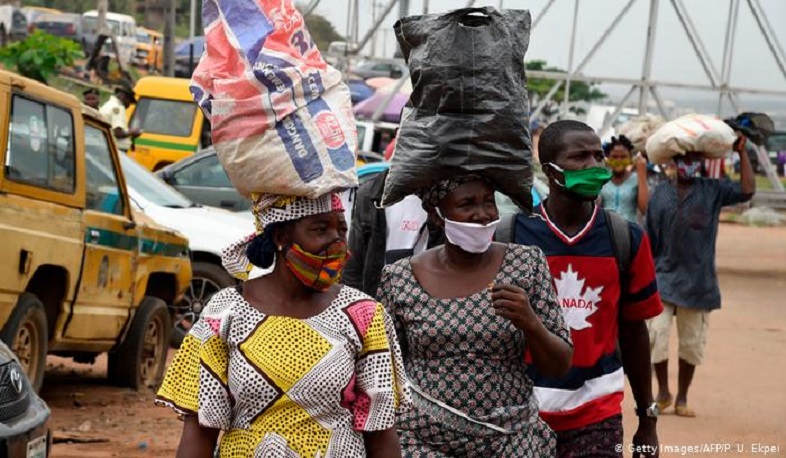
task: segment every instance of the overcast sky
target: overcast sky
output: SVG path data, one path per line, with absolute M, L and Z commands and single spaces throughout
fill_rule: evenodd
M 641 78 L 650 0 L 637 0 L 634 5 L 603 46 L 584 69 L 586 75 Z M 786 91 L 786 77 L 780 72 L 748 6 L 747 0 L 741 0 L 731 76 L 731 86 L 762 88 Z M 652 75 L 653 79 L 705 84 L 709 83 L 680 23 L 670 0 L 660 0 Z M 532 33 L 527 59 L 543 59 L 552 65 L 568 68 L 571 28 L 575 0 L 556 0 Z M 730 0 L 684 0 L 687 9 L 717 69 L 721 69 Z M 629 0 L 580 0 L 574 66 L 580 61 Z M 782 48 L 786 49 L 786 0 L 759 0 L 776 34 Z M 342 35 L 346 34 L 348 0 L 322 0 L 316 11 L 328 18 Z M 395 44 L 392 27 L 398 15 L 397 5 L 384 23 L 377 38 L 377 53 L 381 55 L 385 41 L 388 55 L 392 55 Z M 504 8 L 529 9 L 534 20 L 549 0 L 503 0 Z M 360 0 L 360 38 L 372 26 L 372 5 L 375 0 Z M 438 13 L 464 6 L 467 0 L 429 0 L 429 13 Z M 410 0 L 410 14 L 422 14 L 424 0 Z M 610 94 L 625 94 L 627 87 L 608 85 L 603 89 Z M 476 6 L 491 5 L 499 8 L 499 0 L 477 0 Z M 380 11 L 389 0 L 377 0 Z M 786 106 L 786 97 L 775 97 L 780 101 Z

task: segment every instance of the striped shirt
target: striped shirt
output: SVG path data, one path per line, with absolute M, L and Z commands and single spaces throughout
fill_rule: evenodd
M 624 376 L 622 364 L 617 355 L 618 315 L 628 320 L 643 320 L 659 315 L 662 309 L 655 276 L 655 270 L 647 236 L 637 224 L 629 223 L 631 234 L 631 264 L 626 283 L 622 285 L 610 234 L 601 210 L 597 207 L 585 227 L 572 236 L 565 234 L 550 219 L 544 207 L 540 205 L 531 216 L 519 215 L 516 222 L 515 243 L 540 247 L 545 253 L 554 282 L 555 289 L 574 343 L 574 352 L 571 367 L 567 375 L 558 379 L 543 376 L 530 364 L 530 375 L 535 383 L 541 416 L 555 431 L 571 430 L 599 422 L 621 413 L 624 384 Z

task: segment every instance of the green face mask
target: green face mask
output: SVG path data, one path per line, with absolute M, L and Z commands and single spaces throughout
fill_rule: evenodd
M 565 170 L 555 164 L 549 163 L 553 168 L 564 175 L 564 183 L 556 183 L 565 189 L 581 196 L 593 199 L 599 195 L 603 186 L 610 181 L 613 175 L 611 171 L 604 167 L 594 167 L 577 170 Z

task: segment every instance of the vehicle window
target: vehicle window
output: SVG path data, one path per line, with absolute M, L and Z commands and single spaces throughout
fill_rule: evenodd
M 192 163 L 175 173 L 173 177 L 176 185 L 207 187 L 211 188 L 232 187 L 231 183 L 217 156 L 213 154 Z
M 156 205 L 171 208 L 188 208 L 194 205 L 191 201 L 144 168 L 135 161 L 126 155 L 120 154 L 120 162 L 129 192 L 131 194 L 137 193 L 143 198 Z
M 383 71 L 387 72 L 392 71 L 392 66 L 389 64 L 377 64 L 372 67 L 373 72 L 374 71 Z
M 131 126 L 139 128 L 146 133 L 183 137 L 190 137 L 197 108 L 195 103 L 191 102 L 146 98 L 142 98 L 138 102 L 131 121 Z
M 110 141 L 105 132 L 92 126 L 85 126 L 85 158 L 87 179 L 86 184 L 86 208 L 100 212 L 118 215 L 124 215 L 123 199 L 118 183 L 117 174 L 112 159 Z
M 64 110 L 15 95 L 12 104 L 12 111 L 5 167 L 5 176 L 12 180 L 61 192 L 74 192 L 75 162 L 73 120 L 71 114 Z
M 358 124 L 356 128 L 357 134 L 357 139 L 358 149 L 362 150 L 363 149 L 366 130 L 366 126 L 364 125 Z

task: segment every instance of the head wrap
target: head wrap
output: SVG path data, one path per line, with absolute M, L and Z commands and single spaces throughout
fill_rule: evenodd
M 421 189 L 417 194 L 421 200 L 423 208 L 427 211 L 431 209 L 437 208 L 441 201 L 455 189 L 464 184 L 474 181 L 488 181 L 483 177 L 476 174 L 468 174 L 440 181 L 428 188 Z
M 265 228 L 273 224 L 296 220 L 310 216 L 337 211 L 344 212 L 343 203 L 337 193 L 327 193 L 315 199 L 309 199 L 304 197 L 286 196 L 267 194 L 256 195 L 253 199 L 252 211 L 255 217 L 256 232 L 234 243 L 223 250 L 222 263 L 224 267 L 230 275 L 241 280 L 247 280 L 249 272 L 254 268 L 246 253 L 248 247 L 255 238 L 265 235 Z

